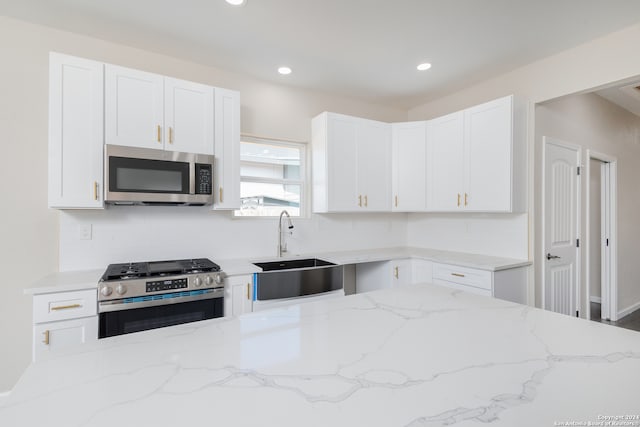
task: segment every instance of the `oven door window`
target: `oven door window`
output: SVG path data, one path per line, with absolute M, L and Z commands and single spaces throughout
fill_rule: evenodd
M 99 317 L 99 338 L 103 338 L 158 328 L 214 318 L 223 316 L 223 298 L 205 299 L 195 301 L 117 311 L 101 313 Z
M 189 163 L 169 161 L 128 158 L 109 156 L 109 191 L 116 192 L 155 193 L 189 194 Z

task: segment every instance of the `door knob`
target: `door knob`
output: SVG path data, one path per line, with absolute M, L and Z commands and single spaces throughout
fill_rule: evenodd
M 549 252 L 546 256 L 547 260 L 555 259 L 559 259 L 562 257 L 553 255 L 552 256 Z

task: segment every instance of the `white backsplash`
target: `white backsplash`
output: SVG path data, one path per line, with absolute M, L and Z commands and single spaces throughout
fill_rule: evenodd
M 407 233 L 407 245 L 411 246 L 463 252 L 520 259 L 528 259 L 528 214 L 476 214 L 472 213 L 454 214 L 437 214 L 433 213 L 423 214 L 408 214 Z
M 275 257 L 277 252 L 277 219 L 266 219 L 232 218 L 230 212 L 211 211 L 209 207 L 169 207 L 111 206 L 104 210 L 60 211 L 60 271 L 104 268 L 107 264 L 119 262 L 206 257 L 216 260 L 239 258 Z M 287 236 L 289 254 L 401 246 L 405 246 L 407 238 L 407 214 L 332 214 L 314 215 L 306 219 L 293 218 L 293 235 Z M 91 239 L 86 241 L 79 237 L 91 226 Z

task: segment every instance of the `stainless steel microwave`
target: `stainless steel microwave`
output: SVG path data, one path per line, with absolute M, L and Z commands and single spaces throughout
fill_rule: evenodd
M 213 203 L 213 175 L 214 155 L 208 155 L 112 145 L 105 145 L 105 202 L 113 204 L 134 205 L 209 205 Z

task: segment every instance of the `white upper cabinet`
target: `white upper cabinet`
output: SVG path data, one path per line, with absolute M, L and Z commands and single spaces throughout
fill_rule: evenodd
M 390 211 L 390 163 L 391 145 L 390 124 L 332 113 L 325 112 L 316 117 L 312 121 L 313 208 L 313 212 L 349 212 Z
M 390 211 L 391 207 L 390 193 L 391 185 L 391 124 L 363 119 L 359 119 L 357 130 L 357 180 L 358 206 L 367 211 Z M 362 203 L 359 202 L 362 196 Z
M 164 77 L 164 99 L 165 139 L 164 148 L 167 150 L 193 153 L 214 154 L 214 87 L 192 82 Z
M 392 210 L 401 212 L 422 211 L 426 210 L 426 197 L 427 143 L 427 122 L 422 121 L 418 122 L 398 123 L 392 124 Z
M 109 144 L 194 153 L 213 154 L 214 150 L 214 87 L 127 68 L 106 64 L 105 69 L 105 142 Z
M 103 90 L 104 64 L 97 62 L 51 52 L 50 57 L 48 178 L 48 198 L 49 208 L 103 208 L 103 106 Z
M 508 96 L 430 121 L 428 127 L 429 165 L 429 190 L 430 196 L 429 210 L 440 211 L 511 212 L 521 212 L 526 210 L 526 105 L 517 103 L 513 96 Z
M 240 209 L 240 196 L 240 92 L 217 88 L 215 88 L 215 139 L 214 192 L 214 209 Z
M 160 149 L 164 148 L 165 137 L 163 116 L 164 112 L 163 76 L 137 70 L 106 64 L 105 69 L 105 142 L 108 144 Z
M 464 180 L 464 141 L 463 112 L 457 112 L 429 121 L 427 126 L 428 164 L 429 175 L 427 179 L 429 196 L 428 209 L 432 211 L 453 211 L 458 210 L 463 206 Z

